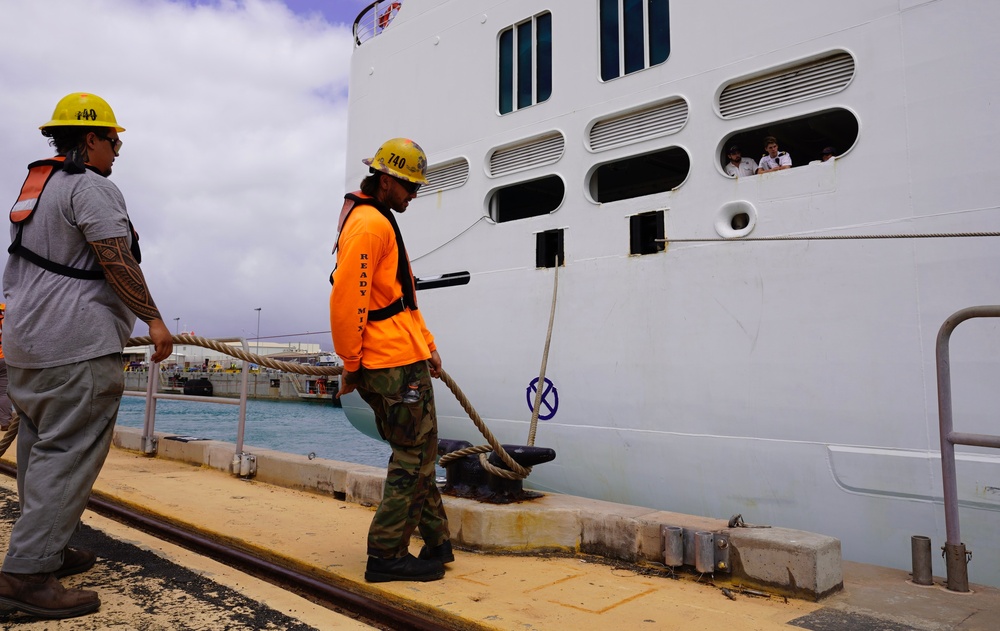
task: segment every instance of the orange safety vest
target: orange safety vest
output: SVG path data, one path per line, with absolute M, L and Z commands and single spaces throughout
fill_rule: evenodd
M 401 312 L 407 308 L 413 311 L 417 310 L 414 282 L 401 233 L 391 211 L 377 200 L 359 191 L 345 194 L 345 200 L 338 223 L 338 240 L 333 249 L 333 254 L 339 249 L 339 235 L 352 211 L 359 205 L 370 205 L 389 221 L 394 233 L 398 254 L 396 276 L 402 288 L 403 296 L 384 307 L 376 309 L 369 309 L 367 317 L 367 321 L 378 321 L 387 319 Z M 333 285 L 333 275 L 331 271 L 330 281 Z
M 338 265 L 336 281 L 330 296 L 331 330 L 335 349 L 344 362 L 345 371 L 356 371 L 362 365 L 371 370 L 406 365 L 429 358 L 435 349 L 434 338 L 427 329 L 420 310 L 398 306 L 405 301 L 405 288 L 414 284 L 412 274 L 397 240 L 390 208 L 374 199 L 355 193 L 347 196 L 339 240 L 344 239 L 343 247 L 337 247 Z M 395 305 L 397 310 L 379 321 L 368 316 L 373 311 L 378 312 Z M 406 283 L 400 281 L 399 274 L 407 274 Z M 363 232 L 371 237 L 357 239 Z M 340 257 L 347 252 L 352 253 L 345 259 Z M 394 246 L 397 251 L 396 255 L 391 254 Z
M 8 253 L 19 256 L 49 271 L 65 276 L 87 280 L 103 280 L 105 276 L 102 269 L 90 270 L 71 267 L 47 259 L 25 247 L 21 242 L 23 229 L 37 207 L 42 192 L 53 175 L 58 171 L 66 170 L 65 156 L 57 156 L 52 158 L 34 162 L 28 165 L 28 174 L 23 184 L 18 198 L 10 212 L 10 221 L 17 226 L 17 233 L 8 249 Z M 141 263 L 141 253 L 138 235 L 129 218 L 128 223 L 132 238 L 131 252 L 137 263 Z M 91 166 L 85 165 L 96 172 Z

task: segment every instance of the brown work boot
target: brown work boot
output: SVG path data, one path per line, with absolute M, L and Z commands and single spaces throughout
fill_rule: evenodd
M 84 572 L 93 567 L 96 561 L 96 554 L 88 550 L 70 547 L 66 547 L 63 552 L 63 562 L 59 569 L 54 571 L 54 577 L 59 578 Z
M 94 591 L 64 588 L 52 573 L 36 574 L 21 574 L 0 572 L 0 607 L 22 611 L 42 618 L 59 619 L 75 617 L 96 611 L 100 606 L 98 594 Z

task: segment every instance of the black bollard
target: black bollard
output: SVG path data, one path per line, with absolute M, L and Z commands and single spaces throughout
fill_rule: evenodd
M 540 493 L 523 490 L 523 480 L 513 480 L 490 474 L 489 479 L 490 501 L 498 503 L 507 503 L 542 497 Z M 531 467 L 554 460 L 556 456 L 554 449 L 517 445 L 501 445 L 516 463 L 524 467 Z M 489 463 L 499 469 L 511 470 L 494 451 L 488 458 Z
M 479 491 L 478 489 L 487 484 L 486 473 L 478 462 L 478 455 L 471 455 L 457 459 L 445 465 L 446 473 L 446 481 L 442 492 L 458 497 L 475 497 Z M 473 446 L 468 441 L 441 439 L 438 445 L 439 457 Z
M 481 465 L 478 454 L 472 454 L 449 463 L 445 467 L 447 472 L 444 493 L 460 497 L 473 498 L 481 501 L 493 503 L 509 503 L 542 497 L 541 493 L 524 490 L 522 480 L 510 480 L 492 474 Z M 554 449 L 517 445 L 503 445 L 504 449 L 518 465 L 529 467 L 554 460 L 556 456 Z M 471 446 L 467 441 L 439 440 L 439 454 L 443 455 Z M 503 462 L 496 453 L 491 453 L 488 459 L 491 465 L 504 470 L 511 470 Z

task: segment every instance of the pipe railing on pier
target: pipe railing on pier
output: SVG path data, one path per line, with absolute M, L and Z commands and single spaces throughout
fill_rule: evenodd
M 186 334 L 172 336 L 173 342 L 177 344 L 197 345 L 218 351 L 245 362 L 252 362 L 259 365 L 296 374 L 319 375 L 340 375 L 343 371 L 343 366 L 309 366 L 262 357 L 220 342 Z M 489 445 L 488 451 L 493 451 L 507 467 L 507 471 L 491 465 L 485 467 L 490 473 L 506 479 L 517 480 L 526 478 L 530 473 L 530 467 L 523 467 L 515 461 L 494 436 L 460 388 L 447 372 L 441 369 L 440 378 L 452 392 L 475 425 L 486 439 Z M 130 338 L 126 346 L 144 346 L 152 344 L 151 337 Z M 17 424 L 12 421 L 11 429 L 15 429 L 0 440 L 0 447 L 15 436 Z M 242 421 L 241 419 L 240 442 L 237 448 L 237 456 L 242 452 Z M 178 396 L 159 392 L 158 398 L 174 398 Z M 473 448 L 478 453 L 483 453 L 482 447 Z M 152 427 L 148 432 L 152 437 Z M 214 399 L 209 399 L 213 402 L 221 402 Z
M 952 333 L 959 324 L 973 318 L 1000 317 L 1000 304 L 966 308 L 954 313 L 944 322 L 939 331 L 936 346 L 939 419 L 946 533 L 946 543 L 944 547 L 947 575 L 947 589 L 958 592 L 968 592 L 968 561 L 971 555 L 961 540 L 959 520 L 955 444 L 1000 449 L 1000 436 L 959 432 L 954 431 L 953 424 L 949 342 Z
M 159 379 L 154 380 L 153 375 L 159 373 L 159 365 L 154 362 L 147 379 L 147 390 L 145 394 L 134 391 L 125 391 L 126 395 L 147 397 L 147 402 L 142 441 L 143 452 L 149 454 L 156 452 L 155 423 L 155 402 L 159 399 L 176 399 L 240 405 L 240 414 L 237 444 L 232 467 L 233 474 L 249 477 L 255 474 L 256 462 L 254 456 L 243 452 L 243 442 L 249 366 L 247 362 L 274 369 L 298 374 L 332 376 L 342 374 L 343 366 L 312 366 L 276 360 L 251 354 L 245 339 L 238 338 L 211 340 L 187 334 L 172 336 L 173 344 L 197 345 L 219 351 L 244 362 L 241 397 L 238 401 L 217 398 L 159 392 Z M 441 369 L 440 378 L 456 397 L 473 422 L 489 443 L 489 447 L 509 469 L 505 470 L 489 465 L 486 469 L 495 475 L 510 480 L 524 479 L 530 474 L 531 468 L 522 466 L 516 462 L 493 435 L 460 388 L 447 372 Z M 0 439 L 0 455 L 4 454 L 17 436 L 20 421 L 15 410 L 9 427 Z M 125 346 L 147 346 L 153 344 L 152 337 L 131 337 Z M 235 348 L 225 342 L 239 341 L 244 349 Z M 475 447 L 476 453 L 483 453 L 481 447 Z
M 125 391 L 123 395 L 145 397 L 146 401 L 143 431 L 141 439 L 142 453 L 149 455 L 156 455 L 158 446 L 158 440 L 155 435 L 156 402 L 161 399 L 191 401 L 239 406 L 236 444 L 236 448 L 231 465 L 231 472 L 241 477 L 252 477 L 256 472 L 256 458 L 243 450 L 248 388 L 249 362 L 242 358 L 240 398 L 234 399 L 205 396 L 168 393 L 159 391 L 160 380 L 153 377 L 160 374 L 159 363 L 153 362 L 148 373 L 146 392 L 132 391 Z M 237 342 L 241 344 L 244 353 L 249 354 L 249 347 L 245 338 L 221 338 L 213 341 L 224 344 Z

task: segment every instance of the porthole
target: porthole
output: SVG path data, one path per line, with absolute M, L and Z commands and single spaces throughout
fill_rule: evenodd
M 565 195 L 565 184 L 559 176 L 552 175 L 538 179 L 519 183 L 497 189 L 489 200 L 490 215 L 498 224 L 551 213 L 560 206 Z
M 743 158 L 750 158 L 759 163 L 764 154 L 764 142 L 767 137 L 776 137 L 779 150 L 790 155 L 793 169 L 821 159 L 825 150 L 832 148 L 835 156 L 841 156 L 858 141 L 859 123 L 854 113 L 846 109 L 838 108 L 814 113 L 793 119 L 782 120 L 735 133 L 725 138 L 719 148 L 720 165 L 723 173 L 728 159 L 728 149 L 734 145 L 739 146 Z
M 686 151 L 678 147 L 673 147 L 657 152 L 630 157 L 601 165 L 594 170 L 590 180 L 590 191 L 593 198 L 600 203 L 611 202 L 670 191 L 678 187 L 687 179 L 690 169 L 690 159 Z

